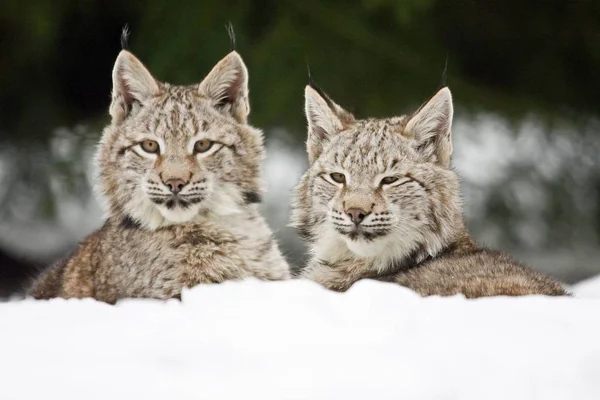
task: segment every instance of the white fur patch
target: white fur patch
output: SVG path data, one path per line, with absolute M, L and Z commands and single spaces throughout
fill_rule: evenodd
M 236 185 L 229 183 L 225 183 L 223 184 L 218 184 L 211 192 L 210 196 L 205 202 L 204 207 L 210 211 L 210 213 L 220 216 L 225 216 L 234 214 L 238 214 L 243 212 L 241 205 L 243 202 L 242 195 L 239 189 Z
M 351 240 L 348 236 L 344 237 L 347 248 L 351 251 L 356 255 L 361 258 L 365 258 L 378 257 L 385 253 L 386 247 L 389 247 L 386 238 L 379 238 L 372 241 L 367 241 L 363 239 Z
M 230 183 L 219 184 L 214 187 L 208 187 L 210 194 L 206 200 L 199 204 L 190 205 L 186 208 L 176 207 L 170 209 L 163 205 L 156 204 L 149 199 L 147 194 L 140 190 L 135 192 L 125 207 L 127 213 L 143 226 L 149 229 L 154 230 L 164 226 L 186 223 L 199 220 L 200 216 L 204 210 L 208 211 L 208 216 L 219 218 L 234 215 L 241 215 L 243 210 L 241 205 L 243 201 L 241 192 L 237 186 Z
M 176 224 L 188 222 L 192 220 L 196 216 L 199 214 L 201 208 L 200 205 L 192 205 L 186 208 L 176 207 L 169 209 L 162 205 L 156 206 L 159 211 L 165 219 L 163 225 L 168 224 Z
M 422 234 L 419 230 L 395 231 L 384 237 L 369 241 L 363 239 L 353 240 L 346 236 L 339 233 L 332 226 L 323 226 L 317 234 L 318 238 L 317 244 L 313 249 L 314 258 L 334 262 L 351 258 L 359 259 L 365 261 L 379 272 L 384 272 L 386 268 L 391 265 L 394 260 L 402 259 L 409 256 L 418 248 L 418 244 L 425 241 Z M 427 250 L 429 254 L 435 255 L 441 247 L 441 241 L 429 237 L 426 242 L 431 244 Z
M 318 259 L 328 260 L 333 262 L 347 258 L 353 255 L 349 251 L 341 235 L 330 226 L 323 226 L 318 233 L 318 245 L 313 248 L 314 256 Z
M 165 220 L 156 206 L 147 196 L 146 194 L 141 191 L 136 191 L 132 196 L 130 200 L 125 207 L 126 211 L 133 219 L 137 221 L 143 226 L 149 229 L 154 230 L 164 225 Z

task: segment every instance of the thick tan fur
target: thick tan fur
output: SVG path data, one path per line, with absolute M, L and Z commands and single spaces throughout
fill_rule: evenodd
M 376 279 L 406 286 L 423 295 L 452 295 L 461 293 L 468 297 L 505 295 L 512 296 L 536 294 L 549 295 L 566 295 L 562 285 L 553 279 L 528 269 L 506 254 L 481 248 L 471 239 L 463 222 L 458 177 L 451 167 L 451 128 L 453 109 L 450 91 L 445 87 L 415 114 L 391 118 L 359 120 L 329 99 L 325 94 L 309 86 L 306 90 L 306 113 L 308 121 L 308 153 L 310 165 L 296 189 L 292 223 L 309 243 L 311 258 L 301 275 L 336 291 L 345 291 L 360 279 Z
M 113 91 L 110 112 L 113 121 L 104 131 L 97 153 L 98 189 L 106 202 L 108 216 L 104 226 L 87 238 L 71 256 L 53 266 L 34 284 L 30 294 L 37 298 L 66 297 L 92 297 L 109 303 L 127 297 L 150 297 L 163 299 L 178 296 L 184 287 L 250 277 L 272 280 L 289 278 L 289 269 L 269 229 L 258 210 L 262 189 L 259 172 L 264 153 L 262 132 L 246 124 L 249 108 L 246 68 L 240 56 L 234 51 L 220 61 L 199 85 L 175 86 L 155 80 L 142 63 L 129 52 L 123 50 L 117 59 L 113 73 Z M 148 152 L 142 144 L 149 139 L 159 146 L 158 153 Z M 195 144 L 203 140 L 213 143 L 207 151 L 196 151 Z M 180 193 L 173 193 L 172 188 L 179 185 Z

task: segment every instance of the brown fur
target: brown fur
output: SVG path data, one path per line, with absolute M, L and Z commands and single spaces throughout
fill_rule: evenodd
M 101 229 L 87 238 L 70 258 L 54 266 L 40 281 L 32 294 L 35 298 L 70 297 L 91 297 L 110 303 L 125 297 L 150 297 L 164 299 L 176 296 L 186 287 L 192 287 L 200 283 L 218 283 L 226 280 L 253 277 L 269 280 L 278 280 L 286 277 L 286 271 L 264 266 L 279 262 L 277 244 L 269 235 L 259 238 L 254 235 L 253 229 L 267 229 L 258 220 L 251 223 L 257 227 L 239 227 L 226 232 L 217 224 L 208 222 L 193 224 L 172 225 L 152 231 L 133 225 L 129 222 L 109 219 Z
M 332 290 L 345 291 L 360 279 L 373 279 L 398 283 L 424 295 L 452 295 L 461 293 L 468 297 L 505 295 L 514 296 L 534 294 L 551 295 L 566 295 L 562 285 L 553 279 L 528 269 L 506 254 L 479 248 L 468 235 L 462 216 L 458 178 L 450 165 L 452 147 L 450 130 L 453 113 L 450 91 L 445 87 L 414 115 L 383 119 L 358 120 L 317 90 L 306 87 L 306 112 L 308 120 L 308 149 L 310 165 L 297 187 L 292 221 L 310 245 L 311 258 L 301 276 L 315 281 Z M 363 210 L 364 220 L 357 226 L 352 220 L 352 210 Z M 344 180 L 340 182 L 331 174 L 343 174 Z M 384 178 L 395 178 L 386 184 Z
M 108 302 L 127 297 L 150 297 L 164 299 L 178 296 L 184 287 L 250 277 L 272 280 L 289 278 L 289 271 L 270 230 L 258 210 L 262 187 L 259 175 L 260 163 L 264 156 L 262 132 L 246 124 L 249 107 L 246 69 L 239 55 L 233 52 L 223 59 L 199 85 L 174 86 L 155 80 L 138 59 L 123 50 L 117 60 L 113 74 L 113 93 L 110 111 L 112 122 L 105 130 L 96 156 L 99 170 L 98 188 L 107 203 L 108 217 L 103 227 L 88 237 L 72 256 L 53 266 L 35 283 L 30 295 L 36 298 L 67 297 L 91 297 Z M 195 151 L 195 144 L 208 139 L 212 144 L 208 151 Z M 146 151 L 143 142 L 153 140 L 160 148 L 157 153 Z M 183 184 L 180 193 L 174 193 L 168 183 L 177 181 Z
M 374 272 L 368 263 L 362 264 L 353 260 L 342 261 L 334 265 L 320 265 L 303 274 L 332 290 L 346 291 L 359 279 L 371 279 L 396 283 L 409 288 L 424 296 L 436 295 L 443 296 L 462 294 L 469 298 L 504 295 L 505 296 L 516 296 L 542 294 L 553 296 L 559 296 L 567 294 L 559 282 L 547 276 L 535 272 L 523 266 L 507 254 L 480 248 L 467 237 L 434 258 L 428 258 L 421 262 L 416 262 L 411 258 L 394 263 L 382 273 Z

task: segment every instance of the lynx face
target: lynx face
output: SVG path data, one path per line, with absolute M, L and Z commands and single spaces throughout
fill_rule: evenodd
M 308 148 L 310 167 L 296 189 L 296 200 L 293 221 L 303 236 L 314 242 L 314 253 L 322 253 L 324 248 L 329 247 L 328 253 L 338 252 L 342 258 L 344 252 L 338 249 L 346 247 L 356 257 L 400 256 L 425 247 L 433 253 L 448 227 L 449 216 L 460 210 L 458 183 L 456 175 L 448 168 L 451 151 L 450 128 L 452 116 L 452 105 L 450 91 L 443 89 L 415 115 L 384 119 L 358 120 L 315 89 L 306 87 L 306 110 L 309 127 Z
M 98 152 L 98 162 L 100 169 L 100 189 L 107 200 L 111 213 L 131 218 L 142 225 L 152 229 L 166 225 L 191 221 L 203 212 L 225 215 L 241 212 L 241 206 L 249 202 L 256 202 L 260 197 L 259 164 L 263 156 L 262 133 L 246 124 L 246 118 L 249 112 L 246 68 L 238 54 L 233 52 L 222 60 L 199 85 L 174 86 L 156 81 L 136 57 L 123 50 L 117 60 L 113 74 L 113 99 L 110 110 L 113 122 L 105 131 Z

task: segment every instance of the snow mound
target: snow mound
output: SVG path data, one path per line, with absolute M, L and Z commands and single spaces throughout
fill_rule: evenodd
M 267 282 L 249 281 L 199 286 L 183 293 L 183 301 L 126 300 L 112 306 L 90 300 L 23 301 L 0 304 L 0 400 L 43 399 L 345 399 L 600 399 L 600 299 L 546 297 L 467 299 L 461 296 L 421 298 L 407 289 L 395 285 L 362 280 L 344 294 L 329 292 L 308 281 Z
M 572 291 L 576 296 L 586 298 L 596 298 L 600 299 L 600 276 L 597 276 L 578 283 L 572 288 Z

